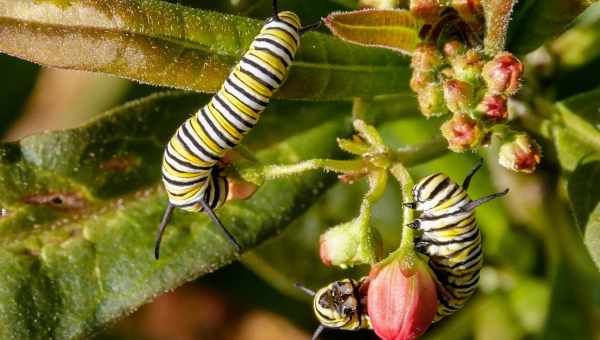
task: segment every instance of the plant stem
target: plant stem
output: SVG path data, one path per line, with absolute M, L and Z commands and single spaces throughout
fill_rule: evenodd
M 366 118 L 366 114 L 368 107 L 366 100 L 362 98 L 354 98 L 353 103 L 352 112 L 352 116 L 353 120 L 359 119 L 361 120 L 365 120 Z
M 366 169 L 363 159 L 351 160 L 341 160 L 319 159 L 314 159 L 290 165 L 274 165 L 264 166 L 262 169 L 262 176 L 264 180 L 274 179 L 297 174 L 307 171 L 319 169 L 323 169 L 327 171 L 332 171 L 340 173 L 353 173 L 357 174 L 366 170 Z
M 403 203 L 413 202 L 412 187 L 413 189 L 413 181 L 408 171 L 402 163 L 396 163 L 391 167 L 390 171 L 399 182 L 401 186 L 401 190 L 403 199 Z M 414 251 L 414 230 L 406 226 L 406 225 L 414 221 L 414 210 L 405 206 L 403 208 L 403 217 L 402 221 L 403 225 L 402 232 L 402 240 L 399 249 L 401 252 L 410 251 Z

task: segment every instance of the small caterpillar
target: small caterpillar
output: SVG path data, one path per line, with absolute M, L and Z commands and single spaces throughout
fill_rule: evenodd
M 349 278 L 336 281 L 320 289 L 315 292 L 296 283 L 296 287 L 300 289 L 307 294 L 313 297 L 313 311 L 320 324 L 312 336 L 312 340 L 316 340 L 322 331 L 326 329 L 336 329 L 352 331 L 356 331 L 362 329 L 372 329 L 369 317 L 367 313 L 366 298 L 366 287 L 367 277 L 364 277 L 357 281 Z
M 476 290 L 483 259 L 482 255 L 480 230 L 477 225 L 474 212 L 475 208 L 489 201 L 507 194 L 509 189 L 472 201 L 466 192 L 473 176 L 482 165 L 481 160 L 466 177 L 461 187 L 442 172 L 425 177 L 413 187 L 414 202 L 404 204 L 422 214 L 407 226 L 422 231 L 422 235 L 416 240 L 416 249 L 429 257 L 429 266 L 433 270 L 438 292 L 438 308 L 434 322 L 461 309 Z
M 225 204 L 228 193 L 228 180 L 222 173 L 222 168 L 218 163 L 227 151 L 237 146 L 245 135 L 255 126 L 273 95 L 285 80 L 300 43 L 301 36 L 307 31 L 317 28 L 321 22 L 302 27 L 298 15 L 288 11 L 278 12 L 277 0 L 273 0 L 273 16 L 269 18 L 247 51 L 228 77 L 221 88 L 203 108 L 181 125 L 167 145 L 163 158 L 162 173 L 163 182 L 169 197 L 169 202 L 161 222 L 155 244 L 155 258 L 159 258 L 161 239 L 175 207 L 194 212 L 205 211 L 220 228 L 239 253 L 241 246 L 216 216 L 213 210 Z

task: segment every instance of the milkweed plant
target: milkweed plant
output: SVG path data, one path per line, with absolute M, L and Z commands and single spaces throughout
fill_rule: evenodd
M 0 62 L 3 141 L 0 145 L 0 339 L 282 339 L 530 339 L 597 339 L 600 335 L 600 80 L 600 4 L 593 0 L 338 0 L 302 1 L 0 0 Z M 252 336 L 253 311 L 267 312 L 266 330 Z

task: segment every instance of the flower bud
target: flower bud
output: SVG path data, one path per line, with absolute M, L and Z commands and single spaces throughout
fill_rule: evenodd
M 410 0 L 410 10 L 414 16 L 425 21 L 427 23 L 432 23 L 436 21 L 439 17 L 442 11 L 445 7 L 440 4 L 440 0 Z
M 258 187 L 256 184 L 245 181 L 232 178 L 228 178 L 228 195 L 227 200 L 235 200 L 233 199 L 245 200 L 249 198 L 257 191 Z
M 422 72 L 414 71 L 411 78 L 409 85 L 410 85 L 411 90 L 417 93 L 421 92 L 427 85 L 435 81 L 435 80 L 434 76 L 432 72 Z
M 472 83 L 479 82 L 481 78 L 481 74 L 484 65 L 482 53 L 474 49 L 470 49 L 464 53 L 457 56 L 451 59 L 451 62 L 456 79 Z
M 442 133 L 449 143 L 449 149 L 455 152 L 463 152 L 467 150 L 472 149 L 480 145 L 485 136 L 480 122 L 471 118 L 471 117 L 465 114 L 461 114 L 457 115 L 454 115 L 452 119 L 444 123 L 441 128 Z
M 447 106 L 452 113 L 458 114 L 466 112 L 470 107 L 472 103 L 473 93 L 473 87 L 468 83 L 458 80 L 453 79 L 444 81 L 444 97 Z
M 483 71 L 483 77 L 490 91 L 494 94 L 504 94 L 509 96 L 513 95 L 518 91 L 524 70 L 524 67 L 520 60 L 507 51 L 503 53 L 499 54 L 492 60 L 485 64 Z
M 500 147 L 499 158 L 499 163 L 506 168 L 518 172 L 533 173 L 541 160 L 541 151 L 540 147 L 535 140 L 531 139 L 528 135 L 523 133 L 515 136 L 509 141 L 505 143 Z
M 452 40 L 444 44 L 443 50 L 444 54 L 447 58 L 452 59 L 465 52 L 465 45 L 460 42 L 456 40 Z
M 359 217 L 349 222 L 341 224 L 330 229 L 320 236 L 320 256 L 323 263 L 327 266 L 337 266 L 343 269 L 357 265 L 375 263 L 380 257 L 382 253 L 382 240 L 376 229 L 362 225 L 362 223 L 368 223 L 368 219 Z
M 395 259 L 384 265 L 374 267 L 369 274 L 369 282 L 367 300 L 367 310 L 375 333 L 383 340 L 404 340 L 415 339 L 426 331 L 432 322 L 437 310 L 437 294 L 434 280 L 425 263 L 418 257 L 415 266 L 415 272 L 410 275 L 402 274 L 402 259 Z
M 462 19 L 471 24 L 478 23 L 482 20 L 483 16 L 483 8 L 479 0 L 452 0 L 451 6 L 456 10 Z
M 505 122 L 508 118 L 507 101 L 506 97 L 499 95 L 486 95 L 482 101 L 477 107 L 477 111 L 482 117 L 485 121 L 490 122 L 494 124 Z
M 418 45 L 413 53 L 411 61 L 411 66 L 415 71 L 422 72 L 431 72 L 443 62 L 443 57 L 434 44 L 428 43 L 425 43 Z
M 445 102 L 444 97 L 444 89 L 440 84 L 436 83 L 431 83 L 417 93 L 417 97 L 419 104 L 420 110 L 424 116 L 428 118 L 440 116 L 444 115 L 448 113 L 448 109 Z

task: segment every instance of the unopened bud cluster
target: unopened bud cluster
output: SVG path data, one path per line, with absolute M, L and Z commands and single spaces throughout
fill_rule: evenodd
M 412 14 L 428 23 L 432 23 L 439 19 L 440 16 L 445 9 L 449 7 L 453 8 L 466 23 L 475 24 L 481 23 L 483 16 L 483 9 L 480 0 L 410 0 L 410 9 Z
M 421 111 L 427 117 L 441 116 L 450 113 L 455 116 L 443 126 L 443 131 L 453 151 L 460 152 L 478 147 L 484 139 L 487 128 L 493 125 L 506 122 L 508 118 L 507 99 L 518 91 L 523 70 L 523 64 L 509 53 L 503 53 L 489 60 L 477 49 L 468 49 L 459 41 L 451 41 L 444 45 L 440 52 L 433 43 L 422 43 L 414 52 L 412 65 L 413 73 L 410 86 L 417 94 Z
M 420 109 L 423 115 L 429 118 L 450 114 L 453 116 L 443 124 L 441 130 L 449 145 L 449 149 L 455 152 L 463 152 L 469 150 L 475 150 L 489 141 L 495 126 L 507 123 L 509 118 L 508 99 L 519 91 L 524 70 L 524 66 L 521 61 L 509 52 L 503 52 L 493 56 L 488 56 L 479 48 L 472 48 L 457 40 L 451 40 L 441 45 L 437 42 L 424 41 L 414 51 L 411 66 L 413 73 L 410 83 L 411 89 L 416 93 Z M 480 17 L 481 6 L 478 0 L 411 0 L 411 9 L 414 15 L 427 22 L 439 17 L 444 8 L 453 7 L 464 21 L 468 22 Z M 539 149 L 533 140 L 530 154 L 522 149 L 505 146 L 503 150 L 512 150 L 516 153 L 506 156 L 500 164 L 514 171 L 532 172 L 539 163 Z

